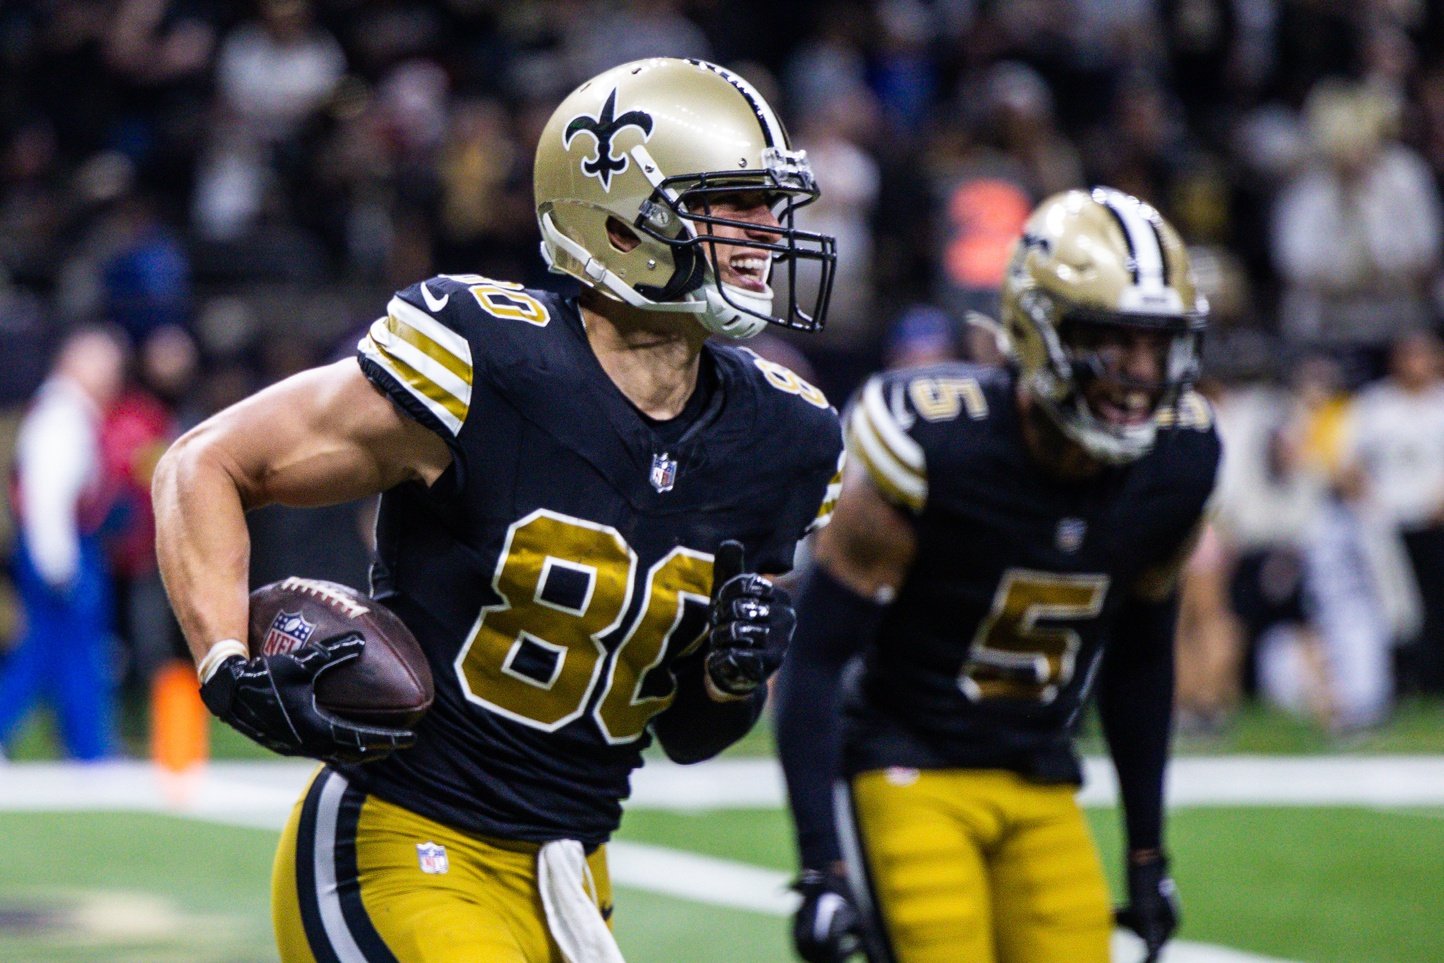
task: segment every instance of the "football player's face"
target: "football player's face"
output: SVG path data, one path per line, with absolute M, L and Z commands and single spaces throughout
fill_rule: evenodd
M 720 281 L 754 292 L 766 292 L 771 266 L 770 252 L 764 249 L 747 246 L 747 241 L 777 242 L 781 225 L 768 202 L 768 195 L 760 190 L 722 195 L 709 201 L 708 212 L 711 216 L 741 223 L 742 227 L 724 224 L 699 224 L 700 231 L 735 242 L 710 246 L 721 274 Z
M 1077 358 L 1090 358 L 1094 375 L 1084 383 L 1083 394 L 1089 408 L 1097 418 L 1112 424 L 1128 427 L 1145 422 L 1151 418 L 1163 395 L 1172 338 L 1168 333 L 1154 330 L 1107 326 L 1080 325 L 1070 335 L 1068 342 Z

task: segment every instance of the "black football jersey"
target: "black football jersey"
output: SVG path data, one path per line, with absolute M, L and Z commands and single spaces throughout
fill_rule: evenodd
M 846 767 L 849 773 L 893 766 L 916 768 L 1006 768 L 1045 781 L 1077 781 L 1081 776 L 1071 740 L 1112 619 L 1141 577 L 1176 558 L 1199 519 L 1213 487 L 1220 451 L 1208 404 L 1192 392 L 1160 414 L 1156 444 L 1146 456 L 1081 483 L 1059 480 L 1037 465 L 1025 448 L 1012 370 L 952 364 L 876 376 L 864 385 L 849 411 L 848 442 L 851 454 L 866 467 L 875 486 L 911 518 L 917 537 L 916 557 L 846 697 Z
M 405 621 L 428 654 L 437 694 L 412 749 L 346 772 L 364 789 L 435 819 L 484 835 L 539 841 L 571 837 L 596 846 L 616 828 L 632 770 L 650 739 L 648 722 L 675 698 L 672 662 L 702 644 L 714 549 L 726 538 L 739 539 L 751 570 L 780 574 L 790 569 L 797 540 L 829 516 L 839 485 L 842 439 L 836 413 L 817 389 L 748 350 L 708 343 L 701 361 L 710 393 L 683 432 L 643 418 L 608 377 L 590 348 L 575 301 L 478 276 L 439 276 L 399 293 L 359 345 L 359 363 L 368 378 L 406 412 L 448 442 L 454 462 L 433 486 L 405 483 L 381 496 L 372 591 Z

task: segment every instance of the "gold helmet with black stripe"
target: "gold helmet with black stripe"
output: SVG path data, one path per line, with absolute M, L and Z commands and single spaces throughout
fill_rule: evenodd
M 1149 451 L 1154 443 L 1160 413 L 1172 408 L 1197 379 L 1202 334 L 1206 325 L 1207 303 L 1197 290 L 1187 250 L 1176 232 L 1153 207 L 1122 191 L 1101 187 L 1060 193 L 1043 201 L 1029 217 L 1011 258 L 1002 289 L 1002 319 L 1010 354 L 1025 388 L 1068 436 L 1096 459 L 1116 464 L 1134 460 Z M 1129 369 L 1128 352 L 1144 357 L 1142 365 Z M 1139 378 L 1137 368 L 1156 373 Z
M 581 85 L 558 105 L 541 135 L 535 161 L 535 199 L 544 256 L 551 268 L 634 308 L 693 314 L 708 331 L 735 338 L 750 337 L 770 323 L 814 331 L 823 325 L 835 260 L 835 239 L 795 228 L 794 212 L 817 197 L 819 190 L 804 151 L 793 150 L 785 129 L 761 95 L 738 75 L 705 61 L 656 58 L 620 65 Z M 738 193 L 762 195 L 777 217 L 777 227 L 759 231 L 756 225 L 715 215 L 711 205 Z M 766 262 L 750 266 L 759 279 L 752 290 L 726 281 L 720 261 L 745 245 L 750 257 L 765 250 Z M 746 241 L 709 236 L 716 224 L 750 229 Z M 772 285 L 779 269 L 787 271 L 787 302 L 779 311 Z M 798 284 L 799 267 L 818 271 L 811 284 Z M 799 290 L 817 291 L 808 308 L 797 303 Z M 618 223 L 627 232 L 628 244 L 616 243 Z

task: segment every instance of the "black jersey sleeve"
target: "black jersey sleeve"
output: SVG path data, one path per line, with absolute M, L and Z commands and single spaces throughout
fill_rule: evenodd
M 467 315 L 466 285 L 452 278 L 439 277 L 418 283 L 396 294 L 387 305 L 386 314 L 374 322 L 357 346 L 358 360 L 366 376 L 407 414 L 454 447 L 471 412 L 473 389 L 481 365 L 468 330 L 476 321 Z
M 758 427 L 766 433 L 767 445 L 750 445 L 747 454 L 754 464 L 738 459 L 738 470 L 748 472 L 769 490 L 787 492 L 784 504 L 766 520 L 766 542 L 748 555 L 756 570 L 771 576 L 791 571 L 797 542 L 829 522 L 840 491 L 845 452 L 843 435 L 837 413 L 822 392 L 782 365 L 763 358 L 746 348 L 729 352 L 726 363 L 738 366 L 755 399 Z

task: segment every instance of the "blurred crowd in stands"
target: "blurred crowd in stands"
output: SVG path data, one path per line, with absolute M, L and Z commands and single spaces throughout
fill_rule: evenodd
M 1243 694 L 1263 693 L 1342 733 L 1381 722 L 1400 693 L 1444 693 L 1444 361 L 1436 334 L 1444 311 L 1440 192 L 1444 185 L 1444 4 L 1422 0 L 891 0 L 870 3 L 743 0 L 8 0 L 0 9 L 0 424 L 0 451 L 45 465 L 64 440 L 20 427 L 50 399 L 70 397 L 89 426 L 88 513 L 74 537 L 102 545 L 119 647 L 105 650 L 111 680 L 139 686 L 177 648 L 152 557 L 147 472 L 169 438 L 211 412 L 299 369 L 346 354 L 392 290 L 436 273 L 472 273 L 553 286 L 538 255 L 529 175 L 536 136 L 555 103 L 577 82 L 615 63 L 650 55 L 696 56 L 733 66 L 777 104 L 824 186 L 806 225 L 838 236 L 839 268 L 827 332 L 813 340 L 766 336 L 762 347 L 817 381 L 839 405 L 867 371 L 953 356 L 996 362 L 993 337 L 965 316 L 991 312 L 1010 245 L 1031 206 L 1058 189 L 1103 182 L 1152 201 L 1182 232 L 1213 310 L 1204 390 L 1214 398 L 1228 450 L 1215 521 L 1193 557 L 1180 637 L 1180 706 L 1185 727 L 1221 727 Z M 366 510 L 346 506 L 313 514 L 270 509 L 255 514 L 254 581 L 300 572 L 364 584 Z M 0 671 L 17 675 L 31 617 L 14 600 L 0 607 Z M 38 576 L 63 597 L 77 568 L 11 564 L 12 585 Z M 89 366 L 124 366 L 125 378 L 75 374 L 75 345 L 113 338 L 117 353 L 80 351 Z M 65 705 L 65 684 L 39 670 L 28 691 Z M 0 747 L 20 718 L 0 675 Z M 12 547 L 26 510 L 17 504 L 0 535 Z

